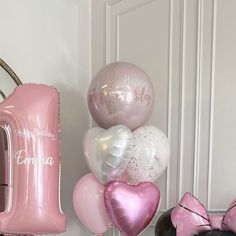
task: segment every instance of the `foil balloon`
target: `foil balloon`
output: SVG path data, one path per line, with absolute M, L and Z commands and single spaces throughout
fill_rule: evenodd
M 94 176 L 91 172 L 81 178 L 76 185 L 74 189 L 73 196 L 73 203 L 75 211 L 77 215 L 83 224 L 92 232 L 96 234 L 102 234 L 107 231 L 109 223 L 109 218 L 106 212 L 103 196 L 105 188 Z
M 6 152 L 7 150 L 6 135 L 3 129 L 0 126 L 0 200 L 0 212 L 2 212 L 5 210 L 6 198 L 6 193 L 5 191 L 7 186 L 5 185 L 6 179 L 6 173 L 5 168 L 6 162 L 5 158 L 4 158 L 7 153 Z
M 150 116 L 153 108 L 154 99 L 153 86 L 148 76 L 138 67 L 132 64 L 124 62 L 116 62 L 106 66 L 100 71 L 97 74 L 94 78 L 90 86 L 88 93 L 88 104 L 90 113 L 97 124 L 101 127 L 106 129 L 118 124 L 122 124 L 128 127 L 132 130 L 145 124 Z
M 140 182 L 147 181 L 154 182 L 164 171 L 169 161 L 170 155 L 170 146 L 168 140 L 166 136 L 162 131 L 155 127 L 149 126 L 144 126 L 137 129 L 133 132 L 133 145 L 130 154 L 130 161 L 128 166 L 127 171 L 134 182 Z
M 160 202 L 160 192 L 156 185 L 147 182 L 141 183 L 137 185 L 131 185 L 121 182 L 116 181 L 108 185 L 105 190 L 104 194 L 105 206 L 107 210 L 109 216 L 114 225 L 126 236 L 135 236 L 139 234 L 150 224 L 156 213 Z
M 107 130 L 97 127 L 89 129 L 85 135 L 83 144 L 85 157 L 87 162 L 90 169 L 98 179 L 100 182 L 105 183 L 119 179 L 126 169 L 129 162 L 129 153 L 131 149 L 132 141 L 132 132 L 126 127 L 122 125 L 117 125 Z
M 7 141 L 7 152 L 5 156 L 6 170 L 7 174 L 4 185 L 7 189 L 6 203 L 4 211 L 0 213 L 0 232 L 8 234 L 36 234 L 57 233 L 65 231 L 66 227 L 66 216 L 62 213 L 59 200 L 59 190 L 60 162 L 61 164 L 60 151 L 59 118 L 59 99 L 58 92 L 52 87 L 44 85 L 28 84 L 17 87 L 9 97 L 0 104 L 0 126 L 4 130 Z

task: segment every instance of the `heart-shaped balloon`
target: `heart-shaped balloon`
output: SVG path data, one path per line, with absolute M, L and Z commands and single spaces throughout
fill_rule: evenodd
M 157 211 L 158 207 L 160 203 L 160 192 L 157 186 L 152 183 L 148 182 L 139 183 L 138 185 L 130 185 L 123 182 L 115 181 L 107 186 L 105 190 L 104 195 L 105 206 L 107 210 L 109 216 L 114 225 L 126 236 L 135 236 L 142 232 L 151 222 L 155 215 Z
M 132 133 L 130 129 L 125 126 L 121 125 L 116 125 L 107 130 L 97 127 L 89 129 L 85 135 L 83 144 L 85 157 L 87 162 L 90 169 L 94 174 L 101 183 L 105 184 L 111 181 L 118 180 L 125 170 L 129 162 L 131 148 L 132 142 Z
M 168 164 L 170 157 L 170 145 L 168 139 L 164 133 L 156 127 L 150 126 L 143 126 L 133 131 L 133 144 L 132 149 L 130 153 L 130 161 L 127 168 L 127 171 L 132 180 L 133 183 L 146 182 L 155 182 L 158 177 L 164 172 Z

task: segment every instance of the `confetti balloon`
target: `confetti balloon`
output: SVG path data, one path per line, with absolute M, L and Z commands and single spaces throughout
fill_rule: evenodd
M 91 84 L 88 93 L 88 104 L 90 113 L 97 124 L 101 127 L 106 129 L 118 124 L 124 125 L 133 130 L 145 124 L 150 116 L 153 107 L 154 99 L 153 86 L 148 76 L 138 67 L 132 64 L 124 62 L 116 62 L 106 66 L 96 75 Z
M 128 166 L 127 171 L 135 183 L 147 181 L 153 182 L 163 173 L 167 166 L 170 156 L 170 147 L 169 142 L 166 136 L 162 131 L 155 127 L 151 126 L 144 126 L 137 129 L 133 132 L 133 148 L 132 146 L 130 161 Z

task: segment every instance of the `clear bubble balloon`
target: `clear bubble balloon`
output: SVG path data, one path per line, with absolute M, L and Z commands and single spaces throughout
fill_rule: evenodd
M 88 104 L 90 113 L 97 124 L 101 127 L 106 129 L 117 124 L 123 124 L 133 130 L 145 124 L 149 118 L 153 108 L 154 96 L 153 87 L 151 81 L 145 72 L 138 67 L 132 64 L 124 62 L 117 62 L 108 65 L 98 72 L 91 84 L 88 93 Z

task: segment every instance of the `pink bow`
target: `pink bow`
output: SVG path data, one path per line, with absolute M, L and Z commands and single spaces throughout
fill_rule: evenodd
M 171 217 L 172 223 L 176 229 L 177 236 L 188 236 L 201 233 L 202 232 L 215 230 L 226 231 L 231 231 L 236 233 L 236 198 L 230 205 L 224 216 L 209 216 L 207 211 L 205 207 L 199 202 L 199 200 L 189 193 L 185 193 L 178 206 L 177 206 L 172 210 Z

